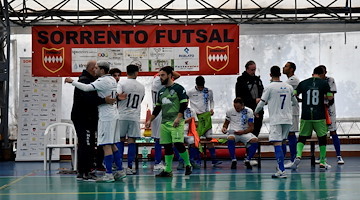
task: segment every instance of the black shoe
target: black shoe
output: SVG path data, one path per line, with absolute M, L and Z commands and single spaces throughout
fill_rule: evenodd
M 95 182 L 97 179 L 96 175 L 94 175 L 90 173 L 88 175 L 84 175 L 83 180 L 84 181 L 91 182 Z
M 82 173 L 78 173 L 76 179 L 76 180 L 81 181 L 83 180 L 84 176 L 84 174 Z
M 249 160 L 245 160 L 244 163 L 247 169 L 252 169 L 252 167 Z
M 172 172 L 167 172 L 163 170 L 164 171 L 161 171 L 158 175 L 157 173 L 156 177 L 172 177 L 173 176 Z
M 235 161 L 232 161 L 231 165 L 231 169 L 236 169 L 237 167 L 237 161 L 233 160 Z
M 191 165 L 187 165 L 185 168 L 185 175 L 188 175 L 192 174 L 192 166 Z

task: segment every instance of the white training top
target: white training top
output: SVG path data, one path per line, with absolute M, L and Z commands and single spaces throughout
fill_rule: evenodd
M 205 87 L 202 91 L 199 90 L 195 87 L 186 92 L 189 98 L 190 102 L 190 107 L 194 109 L 197 114 L 208 112 L 212 109 L 214 109 L 213 91 L 210 89 Z
M 274 81 L 269 84 L 265 89 L 261 97 L 261 102 L 256 106 L 255 112 L 260 111 L 265 104 L 268 103 L 268 109 L 269 113 L 270 125 L 287 124 L 292 124 L 292 101 L 297 101 L 293 94 L 293 88 L 289 84 L 279 81 Z
M 72 84 L 73 85 L 79 89 L 85 91 L 92 91 L 96 90 L 99 97 L 104 98 L 107 96 L 111 95 L 112 98 L 116 98 L 116 88 L 117 84 L 115 79 L 111 76 L 109 75 L 105 75 L 101 77 L 100 77 L 96 80 L 90 84 L 84 84 L 80 82 L 77 82 L 73 81 Z M 99 116 L 99 120 L 102 121 L 111 121 L 115 119 L 117 119 L 118 115 L 117 108 L 116 110 L 116 105 L 112 104 L 102 104 L 98 106 Z
M 235 108 L 233 108 L 229 109 L 226 113 L 226 120 L 230 121 L 228 130 L 233 130 L 237 131 L 241 130 L 245 130 L 249 127 L 249 123 L 254 123 L 254 115 L 252 109 L 248 108 L 249 107 L 244 107 L 244 109 L 239 112 L 236 111 Z
M 325 79 L 328 83 L 330 87 L 330 91 L 333 93 L 337 93 L 337 90 L 334 78 L 330 77 L 325 77 Z M 330 107 L 333 112 L 335 112 L 335 104 L 332 104 Z M 324 101 L 327 105 L 328 101 L 327 99 L 326 99 Z
M 143 101 L 145 94 L 145 87 L 138 81 L 135 79 L 129 78 L 124 80 L 119 81 L 117 88 L 117 90 L 118 94 L 125 93 L 127 94 L 127 98 L 124 100 L 118 102 L 119 120 L 127 120 L 140 122 L 141 106 L 141 102 Z
M 293 87 L 293 90 L 295 90 L 299 84 L 300 82 L 300 80 L 294 75 L 290 77 L 289 77 L 287 81 L 285 82 L 287 83 Z M 297 102 L 293 104 L 292 113 L 294 115 L 300 115 L 299 104 L 298 102 Z
M 161 81 L 159 76 L 155 76 L 152 83 L 151 94 L 152 92 L 153 107 L 155 107 L 158 99 L 158 94 L 160 90 L 165 86 L 161 84 Z

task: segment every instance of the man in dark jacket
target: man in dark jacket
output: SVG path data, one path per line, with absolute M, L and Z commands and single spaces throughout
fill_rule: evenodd
M 235 89 L 236 93 L 236 97 L 240 97 L 243 99 L 245 106 L 249 107 L 250 108 L 254 111 L 258 102 L 259 102 L 264 89 L 262 82 L 259 76 L 255 76 L 256 66 L 255 62 L 251 60 L 247 62 L 245 66 L 245 70 L 242 74 L 242 75 L 237 78 L 236 88 Z M 264 111 L 262 110 L 258 113 L 260 117 L 256 118 L 255 117 L 253 134 L 257 137 L 259 135 L 262 124 Z
M 73 101 L 73 105 L 71 113 L 71 120 L 72 120 L 76 130 L 78 139 L 78 173 L 77 180 L 85 180 L 89 181 L 94 180 L 95 177 L 93 177 L 89 174 L 92 167 L 93 167 L 95 157 L 95 145 L 96 147 L 95 135 L 97 130 L 98 116 L 98 110 L 97 106 L 101 104 L 110 103 L 114 103 L 116 100 L 109 97 L 103 98 L 99 97 L 96 91 L 89 92 L 85 92 L 75 88 L 74 92 Z M 88 61 L 86 68 L 79 77 L 79 82 L 87 84 L 94 82 L 96 78 L 94 69 L 97 61 Z M 97 165 L 102 164 L 102 159 L 97 157 Z M 102 156 L 102 153 L 97 154 Z

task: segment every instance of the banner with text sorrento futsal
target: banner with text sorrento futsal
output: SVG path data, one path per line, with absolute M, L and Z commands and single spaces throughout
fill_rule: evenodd
M 32 29 L 32 46 L 33 50 L 32 59 L 32 68 L 33 76 L 44 76 L 48 77 L 67 76 L 77 76 L 85 69 L 86 63 L 90 60 L 105 60 L 111 63 L 111 67 L 118 67 L 121 71 L 126 72 L 126 65 L 133 64 L 140 66 L 141 71 L 140 75 L 154 75 L 162 66 L 173 66 L 175 70 L 182 74 L 197 75 L 218 75 L 237 74 L 239 70 L 239 26 L 235 24 L 200 24 L 198 25 L 120 25 L 68 26 L 34 26 Z

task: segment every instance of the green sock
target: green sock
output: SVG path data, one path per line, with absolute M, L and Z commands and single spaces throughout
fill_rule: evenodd
M 321 164 L 325 164 L 326 160 L 326 145 L 323 145 L 319 147 L 320 151 L 320 162 Z
M 180 158 L 183 158 L 185 166 L 187 166 L 191 165 L 190 162 L 188 150 L 184 151 L 186 152 L 180 153 L 178 154 L 182 157 Z
M 172 171 L 172 165 L 174 154 L 170 155 L 165 155 L 165 170 L 163 171 L 170 172 Z
M 302 156 L 303 149 L 305 144 L 301 143 L 303 142 L 298 142 L 297 145 L 297 155 L 296 156 L 301 158 Z

